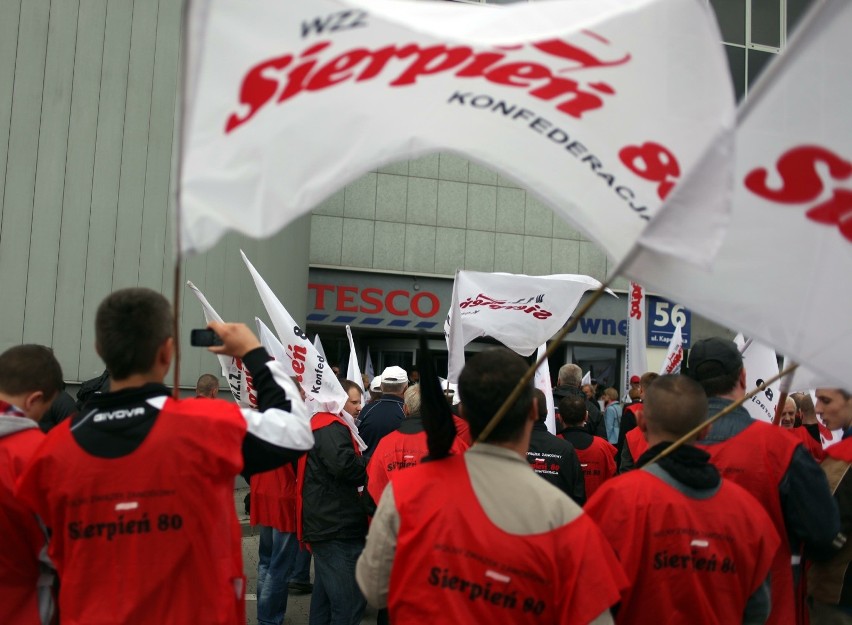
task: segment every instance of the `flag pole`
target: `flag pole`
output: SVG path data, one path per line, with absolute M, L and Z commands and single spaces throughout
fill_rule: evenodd
M 540 358 L 528 368 L 524 375 L 482 431 L 475 442 L 484 442 L 508 411 L 515 403 L 534 376 L 536 371 L 553 353 L 560 345 L 565 336 L 576 327 L 579 321 L 589 310 L 606 292 L 611 282 L 619 274 L 616 272 L 606 280 L 576 312 L 568 322 L 553 338 L 550 344 Z
M 789 394 L 790 386 L 792 382 L 792 378 L 787 378 L 780 384 L 780 393 L 773 421 L 773 425 L 780 425 L 781 414 L 783 411 Z M 791 362 L 791 365 L 796 365 L 797 367 L 799 363 Z
M 182 217 L 181 186 L 184 146 L 184 125 L 186 121 L 186 101 L 185 86 L 188 79 L 188 35 L 189 15 L 191 0 L 187 0 L 182 7 L 181 26 L 182 35 L 181 42 L 180 74 L 184 92 L 179 94 L 181 97 L 179 109 L 180 113 L 179 119 L 176 151 L 177 159 L 174 193 L 175 211 L 175 256 L 173 280 L 173 323 L 172 334 L 174 346 L 173 377 L 173 399 L 178 400 L 179 394 L 181 355 L 180 326 L 180 296 L 182 288 L 181 267 L 183 261 L 182 246 Z
M 724 416 L 730 413 L 760 392 L 763 391 L 776 381 L 791 373 L 799 366 L 796 362 L 792 364 L 748 393 L 742 398 L 734 402 L 707 420 L 701 423 L 664 450 L 646 464 L 645 466 L 655 463 L 664 458 L 689 441 L 707 427 L 711 425 Z

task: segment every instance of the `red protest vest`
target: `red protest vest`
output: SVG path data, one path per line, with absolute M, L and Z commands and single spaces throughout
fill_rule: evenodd
M 778 431 L 778 427 L 755 421 L 737 435 L 723 442 L 700 446 L 711 455 L 711 462 L 718 467 L 723 477 L 741 486 L 757 499 L 767 512 L 779 536 L 786 537 L 787 533 L 779 496 L 778 487 L 791 462 L 793 454 L 799 442 L 793 437 Z M 772 609 L 767 625 L 794 625 L 795 620 L 794 588 L 791 565 L 791 551 L 786 538 L 781 543 L 772 566 Z
M 423 457 L 429 455 L 426 431 L 410 434 L 404 434 L 397 430 L 387 435 L 381 439 L 371 457 L 367 467 L 368 482 L 367 489 L 374 501 L 378 502 L 388 482 L 403 469 L 409 468 L 418 465 Z M 450 454 L 461 454 L 469 447 L 460 437 L 456 436 L 450 450 Z
M 400 523 L 389 589 L 390 622 L 400 625 L 427 623 L 477 624 L 488 623 L 585 625 L 617 601 L 623 574 L 603 536 L 587 515 L 582 514 L 573 521 L 549 532 L 531 535 L 508 534 L 493 524 L 479 504 L 466 469 L 464 456 L 452 456 L 399 473 L 391 483 Z M 511 493 L 507 493 L 506 505 L 511 505 Z
M 63 625 L 207 623 L 219 625 L 243 625 L 245 621 L 241 534 L 233 503 L 233 480 L 242 468 L 241 446 L 246 432 L 246 423 L 237 407 L 220 400 L 195 399 L 176 401 L 168 398 L 145 440 L 133 453 L 110 459 L 91 456 L 75 443 L 67 420 L 51 431 L 19 483 L 19 495 L 27 500 L 53 531 L 49 551 L 61 579 L 60 610 Z
M 635 464 L 637 464 L 639 458 L 647 451 L 649 447 L 642 431 L 637 427 L 630 430 L 625 436 L 625 441 Z
M 754 498 L 734 483 L 724 479 L 717 493 L 708 499 L 695 499 L 688 497 L 645 470 L 637 470 L 604 484 L 583 509 L 595 520 L 618 554 L 627 576 L 633 583 L 623 596 L 617 619 L 617 624 L 648 625 L 667 623 L 698 625 L 728 625 L 741 623 L 747 600 L 765 580 L 780 541 L 766 513 Z
M 0 438 L 0 623 L 7 625 L 27 625 L 40 623 L 36 588 L 40 572 L 38 560 L 40 551 L 47 541 L 34 515 L 14 497 L 15 483 L 38 446 L 44 441 L 45 435 L 37 428 L 29 428 Z
M 838 443 L 828 447 L 825 451 L 826 456 L 839 460 L 846 463 L 852 464 L 852 438 L 848 438 Z
M 296 474 L 292 463 L 274 470 L 252 475 L 250 481 L 250 521 L 252 525 L 262 525 L 274 528 L 282 532 L 291 533 L 296 532 Z
M 802 443 L 805 448 L 818 463 L 824 459 L 826 454 L 822 447 L 810 434 L 806 428 L 801 426 L 792 429 L 780 428 L 783 431 L 794 438 L 798 442 Z
M 308 454 L 303 454 L 299 459 L 297 464 L 296 479 L 296 486 L 297 490 L 296 499 L 296 530 L 298 539 L 302 541 L 303 488 Z M 336 422 L 341 424 L 348 428 L 349 427 L 344 420 L 340 416 L 326 412 L 318 412 L 313 415 L 311 419 L 311 428 L 312 432 L 328 426 Z M 350 433 L 351 438 L 354 450 L 357 455 L 362 455 L 356 440 Z
M 453 415 L 454 424 L 456 429 L 458 439 L 465 443 L 466 447 L 470 447 L 472 444 L 472 440 L 470 432 L 470 428 L 468 422 L 457 415 Z
M 584 477 L 587 501 L 602 484 L 616 473 L 616 466 L 614 458 L 617 449 L 606 440 L 595 436 L 591 445 L 585 449 L 575 448 Z

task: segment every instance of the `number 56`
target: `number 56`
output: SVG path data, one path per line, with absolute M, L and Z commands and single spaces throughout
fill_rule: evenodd
M 675 326 L 679 325 L 684 326 L 686 323 L 686 313 L 683 306 L 679 304 L 671 305 L 671 302 L 659 302 L 656 308 L 654 321 L 654 325 L 662 327 L 667 326 L 670 322 Z M 668 311 L 671 306 L 671 312 Z

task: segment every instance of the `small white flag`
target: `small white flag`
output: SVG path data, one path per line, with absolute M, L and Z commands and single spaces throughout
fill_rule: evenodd
M 375 376 L 374 368 L 371 357 L 369 347 L 367 349 L 365 360 L 365 374 L 367 377 L 368 383 L 372 382 Z
M 346 378 L 351 381 L 356 383 L 361 390 L 361 405 L 363 406 L 365 402 L 365 392 L 360 367 L 358 361 L 353 338 L 350 326 L 346 324 L 346 332 L 350 350 Z
M 591 371 L 587 371 L 583 376 L 581 382 L 581 387 L 587 385 L 591 385 Z
M 314 340 L 314 345 L 318 352 L 323 358 L 327 360 L 327 359 L 319 334 L 317 333 Z
M 555 407 L 553 397 L 553 390 L 551 384 L 551 379 L 549 366 L 549 362 L 546 358 L 537 369 L 535 374 L 534 381 L 535 387 L 542 391 L 545 397 L 547 409 L 546 425 L 548 430 L 551 434 L 556 434 Z M 547 348 L 545 343 L 538 348 L 537 359 L 541 359 Z
M 675 375 L 680 373 L 683 357 L 683 343 L 681 326 L 679 323 L 676 327 L 669 345 L 667 353 L 660 371 L 660 375 L 666 375 L 670 374 Z

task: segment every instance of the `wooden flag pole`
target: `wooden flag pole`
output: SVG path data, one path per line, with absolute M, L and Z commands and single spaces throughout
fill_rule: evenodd
M 579 321 L 602 296 L 608 288 L 610 283 L 618 274 L 616 272 L 594 292 L 588 301 L 579 308 L 576 313 L 551 341 L 543 355 L 532 365 L 528 369 L 513 390 L 494 415 L 480 434 L 476 442 L 484 442 L 508 411 L 515 403 L 534 376 L 537 369 L 558 347 L 567 334 L 574 329 Z
M 689 441 L 708 426 L 713 424 L 723 416 L 727 415 L 773 383 L 792 372 L 798 367 L 798 364 L 794 363 L 782 371 L 748 393 L 742 398 L 734 402 L 718 413 L 694 428 L 660 453 L 646 464 L 652 464 L 664 458 Z

